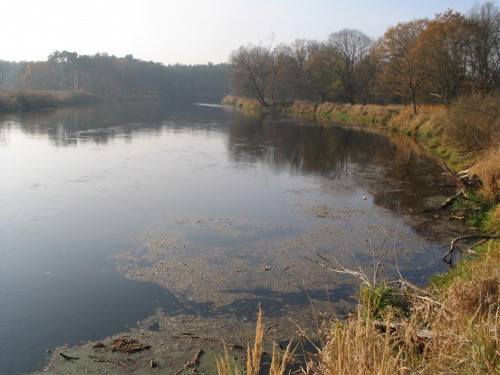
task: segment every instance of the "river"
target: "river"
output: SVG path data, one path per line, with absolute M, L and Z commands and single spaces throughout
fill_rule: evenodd
M 54 348 L 99 339 L 145 324 L 153 324 L 159 314 L 164 317 L 192 316 L 210 323 L 226 318 L 235 322 L 252 321 L 259 302 L 270 319 L 286 315 L 305 326 L 313 304 L 318 311 L 349 312 L 358 283 L 355 278 L 326 270 L 317 254 L 331 255 L 349 269 L 363 268 L 368 276 L 372 276 L 374 260 L 384 264 L 384 276 L 394 278 L 400 275 L 423 286 L 430 274 L 447 270 L 440 260 L 447 243 L 459 228 L 434 213 L 423 215 L 422 208 L 436 206 L 453 192 L 436 185 L 448 183 L 437 161 L 411 139 L 359 126 L 334 124 L 323 119 L 282 117 L 271 113 L 252 113 L 217 105 L 154 102 L 113 104 L 71 109 L 55 109 L 0 116 L 0 374 L 13 374 L 40 370 Z

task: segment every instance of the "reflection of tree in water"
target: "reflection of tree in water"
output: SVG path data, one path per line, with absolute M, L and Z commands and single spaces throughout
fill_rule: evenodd
M 183 131 L 183 129 L 199 127 L 205 130 L 209 129 L 208 125 L 221 124 L 226 118 L 224 111 L 211 111 L 209 120 L 205 115 L 202 108 L 191 103 L 178 102 L 145 101 L 143 102 L 115 103 L 108 103 L 86 107 L 53 109 L 23 113 L 16 119 L 22 131 L 33 136 L 46 136 L 54 146 L 59 147 L 75 146 L 81 143 L 106 144 L 116 139 L 123 139 L 130 143 L 134 137 L 147 135 L 160 136 L 165 126 L 174 131 Z M 0 131 L 7 131 L 14 123 L 5 122 L 0 124 Z
M 349 175 L 370 191 L 376 204 L 399 213 L 410 214 L 420 214 L 426 201 L 433 196 L 445 196 L 451 193 L 436 185 L 449 183 L 443 175 L 436 159 L 431 156 L 410 137 L 385 133 L 375 129 L 363 129 L 353 126 L 304 126 L 298 121 L 283 121 L 276 115 L 265 113 L 255 116 L 244 115 L 234 112 L 229 139 L 230 157 L 237 162 L 253 163 L 262 162 L 268 164 L 276 172 L 288 170 L 292 173 L 320 175 L 327 178 L 334 179 Z

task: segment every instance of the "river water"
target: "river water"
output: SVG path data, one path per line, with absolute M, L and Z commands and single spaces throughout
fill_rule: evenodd
M 452 223 L 433 214 L 421 215 L 423 208 L 437 205 L 451 193 L 435 184 L 448 184 L 437 162 L 408 137 L 385 134 L 376 130 L 328 123 L 323 119 L 281 117 L 270 113 L 248 113 L 232 108 L 205 104 L 125 103 L 73 109 L 58 109 L 0 116 L 0 374 L 13 374 L 42 369 L 49 351 L 63 344 L 74 345 L 124 331 L 160 311 L 164 316 L 184 314 L 210 319 L 231 316 L 237 321 L 249 320 L 260 302 L 270 317 L 297 314 L 298 321 L 313 302 L 318 308 L 341 313 L 349 311 L 358 282 L 352 277 L 325 270 L 317 253 L 328 258 L 329 254 L 349 269 L 363 268 L 368 276 L 373 277 L 374 261 L 381 260 L 385 273 L 379 277 L 401 275 L 422 286 L 430 274 L 447 269 L 440 259 L 448 241 L 458 230 Z

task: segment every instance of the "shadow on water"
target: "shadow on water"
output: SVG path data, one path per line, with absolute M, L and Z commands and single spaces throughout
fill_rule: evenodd
M 314 305 L 314 301 L 333 302 L 333 299 L 338 300 L 340 299 L 347 300 L 351 299 L 355 291 L 355 286 L 343 285 L 335 289 L 322 289 L 293 292 L 280 292 L 265 288 L 247 289 L 243 290 L 237 289 L 232 289 L 224 291 L 223 293 L 230 293 L 238 295 L 251 295 L 251 297 L 245 298 L 239 298 L 223 306 L 218 307 L 212 302 L 202 303 L 190 301 L 184 301 L 184 311 L 206 318 L 213 318 L 222 315 L 229 314 L 233 315 L 239 320 L 256 321 L 255 313 L 259 304 L 266 313 L 266 318 L 280 318 L 287 316 L 287 312 L 294 308 L 306 309 L 310 306 L 311 312 Z

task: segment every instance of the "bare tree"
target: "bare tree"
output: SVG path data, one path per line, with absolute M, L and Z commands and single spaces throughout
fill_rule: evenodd
M 273 71 L 272 40 L 270 44 L 265 45 L 261 43 L 257 45 L 250 44 L 245 47 L 240 47 L 237 51 L 233 51 L 230 57 L 230 62 L 232 67 L 231 74 L 231 82 L 233 90 L 252 97 L 256 99 L 265 107 L 269 107 L 268 99 L 269 95 L 273 88 L 273 80 L 272 82 Z
M 344 29 L 340 31 L 333 33 L 329 36 L 329 42 L 336 54 L 334 67 L 343 89 L 345 97 L 349 102 L 354 102 L 356 93 L 358 88 L 358 71 L 363 59 L 367 56 L 373 41 L 367 35 L 356 29 Z
M 470 25 L 469 40 L 466 42 L 469 47 L 467 53 L 467 68 L 469 77 L 475 90 L 483 94 L 487 94 L 495 90 L 500 84 L 500 9 L 496 7 L 494 2 L 489 1 L 481 6 L 474 7 L 470 13 L 469 18 L 471 23 Z

